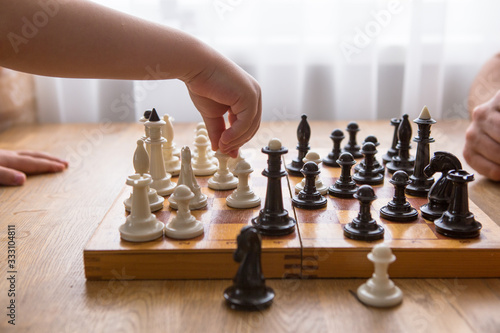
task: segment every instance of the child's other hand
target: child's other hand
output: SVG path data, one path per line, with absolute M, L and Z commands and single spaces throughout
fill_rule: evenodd
M 60 172 L 67 168 L 68 162 L 65 161 L 45 153 L 32 151 L 18 151 L 0 150 L 0 185 L 9 185 L 14 186 L 21 185 L 25 182 L 27 174 L 36 174 Z

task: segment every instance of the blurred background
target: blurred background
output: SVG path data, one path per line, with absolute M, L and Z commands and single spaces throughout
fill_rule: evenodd
M 263 93 L 263 120 L 270 121 L 297 119 L 299 114 L 306 113 L 313 120 L 363 120 L 386 119 L 408 113 L 413 120 L 425 104 L 435 119 L 468 117 L 467 98 L 469 86 L 482 64 L 500 50 L 500 2 L 484 0 L 416 0 L 412 1 L 328 0 L 297 1 L 283 0 L 94 0 L 99 3 L 143 18 L 181 29 L 198 37 L 236 62 L 260 82 Z M 184 85 L 179 80 L 150 81 L 82 80 L 34 77 L 33 94 L 26 103 L 31 103 L 40 122 L 73 122 L 136 121 L 145 110 L 154 107 L 162 113 L 169 113 L 178 122 L 197 121 L 201 119 L 191 102 Z

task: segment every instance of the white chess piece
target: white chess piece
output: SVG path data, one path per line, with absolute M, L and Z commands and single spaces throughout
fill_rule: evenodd
M 135 172 L 142 175 L 148 173 L 149 165 L 149 157 L 144 147 L 144 143 L 141 139 L 137 141 L 137 147 L 134 156 L 133 161 Z M 151 211 L 152 212 L 159 210 L 163 208 L 164 198 L 158 195 L 155 189 L 154 189 L 149 186 L 147 186 L 146 190 L 148 194 L 148 198 Z M 124 201 L 125 209 L 130 212 L 131 210 L 133 199 L 133 193 L 131 193 L 130 197 Z
M 196 176 L 206 176 L 213 175 L 217 170 L 217 166 L 212 163 L 207 154 L 208 152 L 207 150 L 210 145 L 207 138 L 203 135 L 198 135 L 195 140 L 194 145 L 197 149 L 198 153 L 193 159 L 192 167 L 193 171 Z
M 207 138 L 209 146 L 208 145 L 207 151 L 207 155 L 214 165 L 218 166 L 218 161 L 216 157 L 215 156 L 215 152 L 212 150 L 211 145 L 210 139 L 208 135 L 208 132 L 205 127 L 203 127 L 196 131 L 196 137 L 200 135 L 204 135 Z M 194 152 L 193 156 L 197 156 L 197 151 L 196 146 Z
M 166 113 L 163 118 L 166 124 L 165 125 L 162 129 L 162 134 L 167 140 L 167 147 L 173 150 L 172 151 L 173 156 L 180 157 L 180 151 L 176 146 L 175 142 L 174 141 L 174 130 L 173 126 L 174 118 L 170 116 Z M 168 135 L 170 139 L 167 138 Z
M 240 161 L 244 161 L 245 159 L 245 158 L 241 150 L 241 148 L 238 149 L 238 154 L 236 158 L 233 158 L 231 157 L 228 162 L 228 169 L 237 177 L 238 177 L 237 174 L 236 174 L 233 172 L 236 166 Z
M 167 237 L 178 239 L 188 239 L 196 237 L 204 233 L 204 229 L 203 224 L 192 215 L 189 206 L 189 201 L 195 197 L 193 193 L 186 185 L 178 185 L 172 195 L 175 199 L 178 206 L 177 214 L 165 227 L 165 233 Z
M 322 160 L 317 152 L 309 151 L 306 155 L 303 160 L 304 163 L 311 161 L 315 162 L 318 166 L 319 167 Z M 320 194 L 324 195 L 328 192 L 328 188 L 323 182 L 319 175 L 317 175 L 316 178 L 315 183 L 316 189 Z M 295 192 L 298 193 L 304 188 L 305 184 L 305 178 L 303 178 L 301 182 L 297 183 L 295 186 Z
M 179 157 L 174 155 L 175 146 L 173 144 L 173 127 L 169 115 L 164 115 L 163 119 L 165 122 L 163 129 L 163 135 L 166 140 L 162 147 L 163 151 L 163 155 L 165 168 L 166 172 L 170 173 L 171 175 L 175 176 L 179 175 L 181 166 Z
M 254 192 L 249 185 L 249 175 L 254 171 L 248 162 L 243 160 L 238 163 L 234 169 L 234 174 L 238 176 L 238 182 L 237 189 L 230 195 L 226 199 L 226 203 L 229 207 L 236 208 L 240 208 L 244 209 L 249 208 L 256 207 L 260 205 L 261 199 Z
M 193 171 L 191 164 L 191 152 L 188 146 L 184 146 L 181 150 L 181 169 L 178 181 L 178 185 L 187 185 L 194 194 L 194 198 L 189 202 L 189 210 L 201 209 L 207 205 L 207 196 L 201 192 L 201 189 L 197 182 L 195 177 Z M 175 197 L 171 196 L 168 200 L 172 209 L 177 209 L 177 203 Z
M 155 215 L 151 213 L 147 188 L 152 182 L 152 177 L 146 173 L 137 173 L 128 177 L 126 183 L 133 187 L 131 213 L 126 219 L 125 223 L 118 228 L 122 239 L 133 242 L 144 242 L 153 240 L 163 236 L 163 230 L 164 226 L 162 222 L 158 221 Z M 147 153 L 142 145 L 142 140 L 139 140 L 134 159 L 134 165 L 139 172 L 143 171 L 148 168 L 143 155 Z
M 368 305 L 376 307 L 390 307 L 401 303 L 403 296 L 402 291 L 389 279 L 388 270 L 388 265 L 396 260 L 396 259 L 391 250 L 386 244 L 377 244 L 368 255 L 368 259 L 374 263 L 375 271 L 371 278 L 364 284 L 359 287 L 357 291 L 357 295 L 360 301 Z
M 156 190 L 159 195 L 164 196 L 171 194 L 175 188 L 175 184 L 171 180 L 171 175 L 165 171 L 165 167 L 163 157 L 162 146 L 166 141 L 161 135 L 161 128 L 165 125 L 164 121 L 160 120 L 155 109 L 153 108 L 152 114 L 147 122 L 145 122 L 145 126 L 149 128 L 150 136 L 145 142 L 150 146 L 151 155 L 150 153 L 150 174 L 153 180 L 152 184 L 150 186 Z
M 228 169 L 227 164 L 229 157 L 229 155 L 221 153 L 220 151 L 216 151 L 215 156 L 219 162 L 219 167 L 217 171 L 208 181 L 208 187 L 214 190 L 226 190 L 235 189 L 238 184 L 238 180 Z
M 147 139 L 149 136 L 149 129 L 148 127 L 144 127 L 145 131 L 141 138 L 142 139 L 145 144 Z M 140 119 L 139 121 L 142 123 L 145 123 L 148 119 L 143 115 Z M 149 145 L 146 145 L 146 150 L 148 154 L 149 156 L 150 154 L 150 149 Z M 147 112 L 152 112 L 148 110 Z M 149 173 L 149 170 L 148 171 Z

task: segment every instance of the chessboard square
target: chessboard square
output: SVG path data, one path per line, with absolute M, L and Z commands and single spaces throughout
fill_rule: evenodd
M 356 212 L 359 211 L 359 206 L 360 208 L 359 201 L 357 200 L 352 198 L 350 199 L 346 199 L 334 197 L 330 195 L 328 195 L 329 198 L 328 203 L 328 207 L 332 207 L 328 209 L 330 209 L 340 211 L 338 210 L 352 211 Z
M 210 207 L 211 210 L 219 211 L 220 210 L 229 210 L 234 209 L 229 207 L 226 204 L 226 198 L 213 198 L 212 204 Z
M 332 239 L 339 239 L 343 238 L 343 228 L 341 224 L 337 223 L 317 223 L 319 224 L 311 223 L 305 223 L 300 225 L 300 231 L 302 239 L 311 239 L 315 241 L 315 242 L 325 238 L 327 240 Z
M 313 224 L 317 225 L 326 224 L 338 224 L 340 223 L 339 219 L 337 215 L 337 211 L 324 209 L 310 210 L 295 208 L 297 215 L 298 222 L 301 224 Z
M 424 240 L 434 240 L 438 239 L 438 238 L 426 223 L 400 223 L 402 224 L 395 223 L 391 223 L 389 224 L 385 224 L 384 228 L 391 233 L 393 239 L 397 239 Z
M 221 241 L 226 242 L 227 245 L 232 248 L 236 248 L 236 237 L 240 232 L 242 228 L 248 225 L 248 223 L 221 224 L 213 223 L 208 226 L 208 237 L 207 237 L 210 241 L 215 242 Z
M 210 189 L 207 187 L 201 187 L 201 192 L 207 196 L 207 198 L 213 198 L 215 195 L 214 196 L 215 192 L 215 191 Z

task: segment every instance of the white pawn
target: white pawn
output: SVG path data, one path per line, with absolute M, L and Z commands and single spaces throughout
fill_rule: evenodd
M 198 135 L 195 140 L 194 145 L 197 149 L 198 153 L 193 159 L 193 163 L 192 165 L 194 174 L 197 176 L 206 176 L 213 175 L 217 170 L 217 166 L 212 163 L 207 154 L 208 152 L 207 150 L 210 145 L 207 138 L 203 135 Z
M 207 138 L 209 145 L 207 149 L 207 155 L 214 165 L 218 166 L 218 161 L 216 157 L 214 156 L 215 154 L 211 147 L 211 143 L 206 128 L 202 127 L 204 128 L 199 129 L 197 132 L 196 136 L 203 135 Z M 194 156 L 195 156 L 197 155 L 197 151 L 195 146 Z
M 260 205 L 261 199 L 253 191 L 249 185 L 249 177 L 250 173 L 254 171 L 248 162 L 243 160 L 238 163 L 234 169 L 234 174 L 238 176 L 238 182 L 237 189 L 230 195 L 226 199 L 226 203 L 229 207 L 236 208 L 243 208 L 243 209 L 255 207 Z
M 149 138 L 145 141 L 150 147 L 151 154 L 150 155 L 150 174 L 153 180 L 151 187 L 155 189 L 159 195 L 164 196 L 171 194 L 175 188 L 175 184 L 171 180 L 171 175 L 165 171 L 165 167 L 163 157 L 162 146 L 166 141 L 161 135 L 161 129 L 166 123 L 160 119 L 155 109 L 153 108 L 151 115 L 148 121 L 145 122 L 145 126 L 149 129 Z
M 179 157 L 180 155 L 180 151 L 176 146 L 175 142 L 173 141 L 174 137 L 174 133 L 173 124 L 174 118 L 170 116 L 166 113 L 163 118 L 166 123 L 162 130 L 162 134 L 165 138 L 169 137 L 172 139 L 167 139 L 167 147 L 171 148 L 172 150 L 172 154 L 175 156 Z
M 238 149 L 238 154 L 236 158 L 233 158 L 231 157 L 228 162 L 228 169 L 235 174 L 236 178 L 237 177 L 239 176 L 233 172 L 236 166 L 240 161 L 244 161 L 245 159 L 241 151 L 241 148 Z
M 311 161 L 315 162 L 318 166 L 318 168 L 322 160 L 317 152 L 309 151 L 303 159 L 304 164 L 305 163 Z M 316 189 L 320 194 L 324 195 L 328 192 L 328 187 L 325 185 L 320 177 L 321 176 L 317 174 L 315 182 Z M 296 184 L 295 187 L 295 192 L 298 193 L 304 188 L 305 184 L 305 178 L 303 178 L 301 182 Z
M 189 203 L 194 197 L 193 192 L 185 185 L 180 185 L 176 187 L 172 196 L 177 201 L 178 209 L 176 216 L 165 226 L 165 233 L 167 237 L 178 239 L 188 239 L 196 237 L 204 233 L 204 229 L 203 224 L 192 215 L 189 207 Z
M 124 224 L 119 227 L 120 235 L 122 239 L 133 242 L 144 242 L 153 240 L 163 236 L 163 230 L 164 226 L 162 222 L 158 221 L 155 215 L 151 213 L 150 204 L 149 204 L 147 187 L 152 183 L 152 179 L 150 175 L 146 173 L 140 174 L 138 173 L 127 177 L 126 185 L 133 186 L 133 190 L 131 212 Z M 147 168 L 147 163 L 144 165 L 137 165 L 136 168 L 141 171 L 145 168 Z M 142 152 L 138 152 L 135 156 L 145 153 L 144 147 Z M 143 163 L 142 157 L 139 163 Z M 138 144 L 138 147 L 143 146 Z
M 145 132 L 142 136 L 141 139 L 142 139 L 145 144 L 146 142 L 146 141 L 149 136 L 149 128 L 145 127 Z M 142 115 L 139 121 L 142 123 L 144 123 L 149 119 L 147 119 L 144 114 L 143 117 Z M 146 150 L 148 154 L 149 156 L 150 154 L 150 149 L 149 145 L 146 145 Z M 152 112 L 149 110 L 145 112 Z
M 226 190 L 235 189 L 238 184 L 238 179 L 228 170 L 227 163 L 230 156 L 217 151 L 215 155 L 219 162 L 219 167 L 216 173 L 208 181 L 208 187 L 214 190 Z
M 375 271 L 371 278 L 364 284 L 359 287 L 357 291 L 357 295 L 360 301 L 368 305 L 376 307 L 391 307 L 401 303 L 403 296 L 402 291 L 389 279 L 388 270 L 388 265 L 396 260 L 396 259 L 391 250 L 386 244 L 377 244 L 367 256 L 369 260 L 374 263 Z
M 179 157 L 174 155 L 175 146 L 173 144 L 173 127 L 169 115 L 164 115 L 163 119 L 165 122 L 163 129 L 163 136 L 166 140 L 162 147 L 163 151 L 163 155 L 165 168 L 166 172 L 170 173 L 171 175 L 175 176 L 179 175 L 180 170 L 181 166 Z
M 189 210 L 201 209 L 207 205 L 207 196 L 201 192 L 201 189 L 196 180 L 191 164 L 191 152 L 188 146 L 184 146 L 181 150 L 181 169 L 178 181 L 178 185 L 186 185 L 194 193 L 194 197 L 189 203 Z M 174 196 L 170 196 L 168 200 L 172 209 L 177 209 L 177 202 Z
M 142 175 L 148 173 L 149 165 L 149 157 L 144 147 L 144 143 L 141 139 L 137 141 L 137 147 L 134 154 L 133 161 L 135 172 Z M 165 199 L 157 194 L 156 190 L 147 185 L 147 189 L 149 203 L 151 211 L 152 212 L 159 210 L 163 208 L 163 204 Z M 130 212 L 131 210 L 133 199 L 133 193 L 131 193 L 130 197 L 124 201 L 125 209 Z

